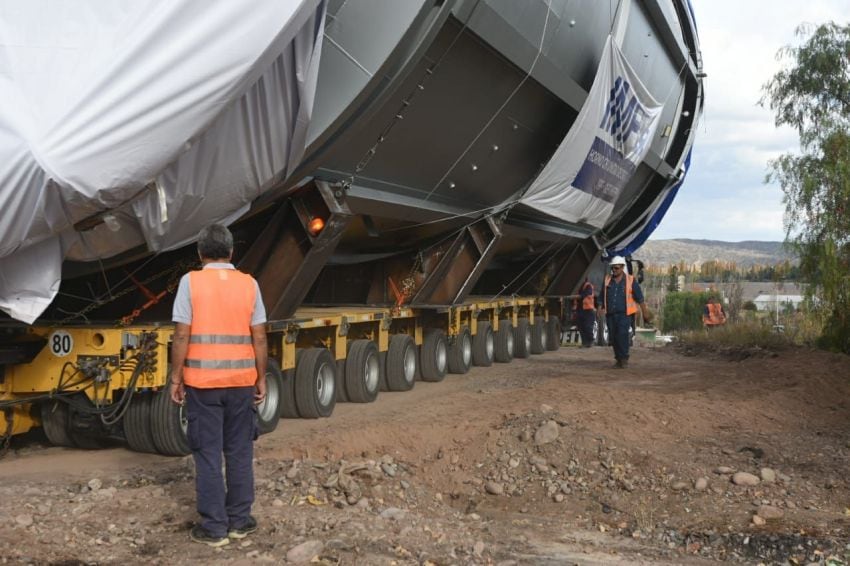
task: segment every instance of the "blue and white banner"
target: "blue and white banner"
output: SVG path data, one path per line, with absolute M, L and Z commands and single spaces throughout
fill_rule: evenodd
M 585 224 L 601 229 L 606 223 L 620 194 L 648 152 L 660 119 L 662 107 L 642 84 L 618 47 L 609 35 L 591 91 L 575 122 L 547 165 L 519 202 L 565 221 Z

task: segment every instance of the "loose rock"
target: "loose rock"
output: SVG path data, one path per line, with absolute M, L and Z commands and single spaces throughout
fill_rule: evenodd
M 535 445 L 540 446 L 552 442 L 558 438 L 559 434 L 559 425 L 554 421 L 550 420 L 545 422 L 542 426 L 539 427 L 535 433 L 534 438 Z
M 324 547 L 323 542 L 316 540 L 309 540 L 294 547 L 287 551 L 286 557 L 287 561 L 295 563 L 308 563 L 320 554 Z
M 732 481 L 735 485 L 744 486 L 754 486 L 760 484 L 760 479 L 756 476 L 747 472 L 736 472 L 732 477 Z
M 767 521 L 779 520 L 784 516 L 784 512 L 777 507 L 770 505 L 761 505 L 757 511 L 757 515 L 761 517 Z

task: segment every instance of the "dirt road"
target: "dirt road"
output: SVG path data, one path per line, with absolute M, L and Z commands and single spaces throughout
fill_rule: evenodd
M 169 458 L 133 453 L 121 447 L 92 452 L 46 447 L 34 439 L 19 443 L 0 463 L 0 561 L 45 564 L 236 563 L 317 561 L 326 564 L 702 564 L 720 560 L 745 563 L 850 563 L 850 374 L 847 357 L 806 350 L 687 355 L 675 348 L 635 348 L 630 369 L 613 370 L 610 349 L 565 347 L 556 352 L 447 377 L 442 383 L 419 383 L 408 393 L 382 393 L 373 405 L 339 404 L 329 420 L 283 420 L 276 431 L 259 439 L 256 449 L 257 500 L 254 511 L 261 525 L 259 533 L 217 551 L 188 541 L 188 529 L 195 517 L 191 458 Z

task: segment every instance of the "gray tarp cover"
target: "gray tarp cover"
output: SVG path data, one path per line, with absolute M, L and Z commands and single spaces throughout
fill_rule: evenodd
M 33 322 L 51 302 L 59 288 L 62 261 L 103 259 L 143 244 L 155 252 L 190 243 L 201 227 L 213 221 L 229 222 L 241 215 L 260 192 L 288 173 L 302 156 L 314 98 L 325 10 L 322 0 L 118 0 L 0 0 L 0 308 L 22 322 Z M 94 216 L 103 221 L 87 231 L 77 231 L 73 225 Z

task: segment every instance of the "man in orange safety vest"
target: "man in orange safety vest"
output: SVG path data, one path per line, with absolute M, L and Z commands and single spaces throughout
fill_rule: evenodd
M 593 284 L 586 278 L 579 291 L 578 314 L 578 321 L 579 331 L 581 336 L 582 346 L 586 348 L 592 347 L 593 343 L 593 328 L 596 317 L 596 299 Z
M 726 323 L 726 316 L 721 305 L 715 297 L 710 297 L 704 308 L 703 319 L 703 323 L 706 328 L 710 328 L 720 326 Z
M 233 236 L 224 225 L 214 224 L 200 231 L 197 247 L 204 268 L 184 275 L 176 293 L 172 319 L 177 324 L 173 335 L 170 396 L 175 403 L 185 404 L 188 419 L 187 438 L 194 458 L 196 473 L 196 506 L 202 521 L 190 530 L 190 539 L 214 547 L 224 546 L 232 539 L 240 539 L 257 530 L 257 522 L 250 513 L 254 498 L 253 442 L 258 436 L 256 406 L 266 395 L 267 341 L 265 331 L 266 315 L 257 282 L 251 276 L 238 271 L 232 266 Z M 226 464 L 226 488 L 222 470 L 222 453 Z
M 614 367 L 621 369 L 628 367 L 632 317 L 641 309 L 645 322 L 651 322 L 652 316 L 644 301 L 644 297 L 637 279 L 630 274 L 626 272 L 626 260 L 621 256 L 614 256 L 610 262 L 611 274 L 605 276 L 603 288 L 603 297 L 601 303 L 605 316 L 611 344 L 613 348 L 616 361 Z

